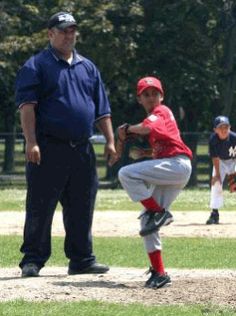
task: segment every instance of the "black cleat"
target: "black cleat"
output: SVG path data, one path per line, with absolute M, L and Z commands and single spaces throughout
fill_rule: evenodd
M 169 286 L 171 285 L 171 280 L 167 273 L 161 275 L 161 274 L 158 273 L 152 268 L 151 267 L 149 271 L 151 274 L 150 278 L 146 281 L 145 286 L 145 287 L 150 288 L 156 289 L 159 288 Z
M 213 212 L 212 211 L 208 220 L 206 222 L 207 225 L 218 224 L 219 224 L 219 213 Z
M 150 234 L 158 230 L 161 226 L 165 226 L 170 224 L 170 223 L 174 221 L 172 214 L 168 211 L 162 210 L 164 211 L 159 212 L 155 212 L 148 210 L 142 215 L 147 217 L 146 223 L 139 233 L 141 236 L 145 236 Z

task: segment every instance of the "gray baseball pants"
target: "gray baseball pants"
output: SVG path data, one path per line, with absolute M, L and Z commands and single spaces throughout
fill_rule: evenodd
M 149 160 L 136 163 L 122 167 L 119 171 L 119 179 L 123 187 L 134 202 L 140 201 L 148 198 L 152 196 L 160 206 L 168 210 L 171 204 L 188 182 L 190 177 L 192 168 L 190 159 L 184 155 L 180 155 L 175 157 Z M 162 248 L 159 233 L 158 231 L 143 237 L 146 250 L 148 253 L 163 249 Z M 142 215 L 140 223 L 142 228 L 145 223 L 146 217 Z

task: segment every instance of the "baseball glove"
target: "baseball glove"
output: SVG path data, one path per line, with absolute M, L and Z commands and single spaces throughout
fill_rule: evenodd
M 230 192 L 230 193 L 235 192 L 236 192 L 236 172 L 231 174 L 230 174 L 227 176 L 228 184 Z
M 110 162 L 110 166 L 111 166 L 115 163 L 121 158 L 125 148 L 126 143 L 133 140 L 139 136 L 138 134 L 130 133 L 127 132 L 129 125 L 130 124 L 126 123 L 118 127 L 115 134 L 116 138 L 115 146 L 116 150 L 116 159 L 114 159 L 111 161 Z
M 121 157 L 124 151 L 125 144 L 130 141 L 132 141 L 138 137 L 139 137 L 139 135 L 134 133 L 128 133 L 128 129 L 130 125 L 128 123 L 124 123 L 124 124 L 118 127 L 117 130 L 117 134 L 116 149 L 118 158 L 122 158 Z

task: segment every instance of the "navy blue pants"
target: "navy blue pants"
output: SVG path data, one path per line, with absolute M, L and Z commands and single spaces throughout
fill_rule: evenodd
M 92 145 L 87 141 L 73 147 L 68 143 L 65 143 L 46 138 L 39 140 L 39 144 L 41 151 L 41 165 L 28 163 L 26 167 L 27 187 L 26 210 L 26 216 L 24 230 L 24 240 L 20 250 L 25 255 L 20 263 L 20 267 L 27 263 L 35 263 L 41 268 L 49 258 L 51 254 L 51 229 L 53 216 L 58 202 L 60 202 L 63 208 L 63 219 L 65 230 L 65 237 L 64 248 L 66 256 L 69 260 L 69 266 L 73 269 L 82 269 L 92 264 L 95 260 L 92 247 L 91 227 L 92 223 L 94 207 L 98 184 L 96 169 L 96 160 Z

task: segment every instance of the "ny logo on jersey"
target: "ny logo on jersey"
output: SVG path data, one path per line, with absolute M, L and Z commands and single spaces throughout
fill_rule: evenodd
M 232 157 L 236 157 L 236 145 L 233 149 L 232 145 L 229 149 L 229 156 Z

